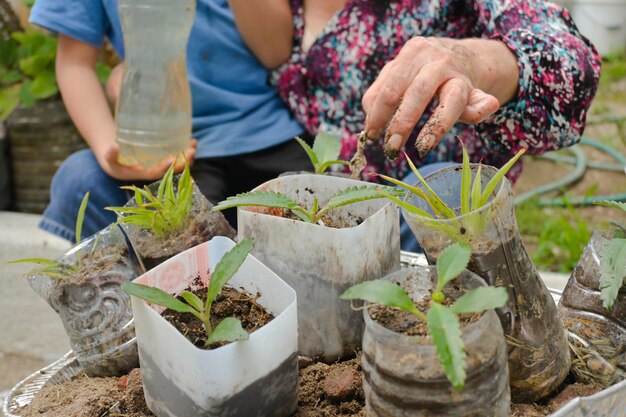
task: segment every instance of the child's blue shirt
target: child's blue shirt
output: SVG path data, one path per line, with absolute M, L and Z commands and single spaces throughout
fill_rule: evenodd
M 303 129 L 291 115 L 272 87 L 267 82 L 268 72 L 246 46 L 235 25 L 234 18 L 226 0 L 197 0 L 196 16 L 187 47 L 187 69 L 192 94 L 193 116 L 193 135 L 198 141 L 197 157 L 218 157 L 250 153 L 284 142 L 301 133 Z M 116 0 L 37 0 L 30 17 L 32 23 L 100 48 L 105 37 L 109 39 L 120 56 L 124 56 L 123 38 Z

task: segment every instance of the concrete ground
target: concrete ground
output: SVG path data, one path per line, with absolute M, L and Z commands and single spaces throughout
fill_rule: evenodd
M 31 269 L 32 265 L 23 264 L 15 265 L 6 263 L 10 261 L 23 258 L 35 257 L 55 259 L 69 248 L 70 243 L 36 228 L 40 216 L 27 214 L 0 211 L 0 401 L 5 392 L 22 379 L 44 366 L 56 360 L 70 349 L 63 327 L 57 315 L 47 303 L 34 293 L 27 283 L 24 274 Z

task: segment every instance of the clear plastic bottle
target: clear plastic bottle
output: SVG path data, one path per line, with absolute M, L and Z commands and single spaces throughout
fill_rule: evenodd
M 116 111 L 117 139 L 120 149 L 119 162 L 128 165 L 139 164 L 146 167 L 153 166 L 168 156 L 184 151 L 189 145 L 191 138 L 191 95 L 186 70 L 186 46 L 195 15 L 195 0 L 119 0 L 119 12 L 124 34 L 125 58 L 125 71 Z

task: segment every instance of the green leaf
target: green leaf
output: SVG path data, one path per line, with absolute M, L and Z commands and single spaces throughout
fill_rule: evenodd
M 9 85 L 7 84 L 12 84 L 18 82 L 22 80 L 22 75 L 17 71 L 13 70 L 9 70 L 0 75 L 0 84 Z
M 355 285 L 346 290 L 339 298 L 343 300 L 362 300 L 377 304 L 396 308 L 414 314 L 422 319 L 424 316 L 415 306 L 405 290 L 398 285 L 392 282 L 383 280 L 372 280 L 363 282 Z
M 467 292 L 462 296 L 451 306 L 450 310 L 455 314 L 474 313 L 478 313 L 487 310 L 505 306 L 508 299 L 508 294 L 505 288 L 499 287 L 479 287 Z
M 254 238 L 246 238 L 233 247 L 233 248 L 224 254 L 216 266 L 213 273 L 211 274 L 207 296 L 205 311 L 210 311 L 211 305 L 226 283 L 228 282 L 241 266 L 252 249 L 254 244 Z
M 515 156 L 508 161 L 505 165 L 500 168 L 494 176 L 490 180 L 485 187 L 482 194 L 479 207 L 484 206 L 488 202 L 490 197 L 495 190 L 497 185 L 501 182 L 505 175 L 512 167 L 517 161 L 527 150 L 526 148 L 522 148 L 517 152 Z
M 341 165 L 348 166 L 351 164 L 347 161 L 341 160 L 332 160 L 323 163 L 319 165 L 318 173 L 324 173 L 330 166 L 335 165 Z
M 43 72 L 36 75 L 33 81 L 31 88 L 31 92 L 33 96 L 37 99 L 44 99 L 53 96 L 59 92 L 56 82 L 56 79 L 54 73 L 48 72 Z
M 13 264 L 30 263 L 40 265 L 45 265 L 54 266 L 63 265 L 59 263 L 59 262 L 43 258 L 23 258 L 25 259 L 21 259 L 7 262 L 9 264 Z
M 440 292 L 446 284 L 455 278 L 465 270 L 470 259 L 471 255 L 471 249 L 469 245 L 465 244 L 456 243 L 443 250 L 438 259 L 436 266 L 438 277 L 437 292 Z
M 626 212 L 626 202 L 608 201 L 602 201 L 600 202 L 596 202 L 593 204 L 597 205 L 621 209 L 622 211 Z
M 80 243 L 81 239 L 82 232 L 82 228 L 88 201 L 90 193 L 86 192 L 85 196 L 84 196 L 78 211 L 76 223 L 76 234 L 75 232 L 76 243 Z
M 618 295 L 619 291 L 623 284 L 626 276 L 626 239 L 616 238 L 607 241 L 603 248 L 600 265 L 600 280 L 601 298 L 603 302 L 603 307 L 607 309 L 611 309 Z
M 318 173 L 318 168 L 319 162 L 317 156 L 311 147 L 302 139 L 298 137 L 295 138 L 301 146 L 305 151 L 310 159 L 316 173 Z
M 385 197 L 393 202 L 400 207 L 412 214 L 424 217 L 431 219 L 434 218 L 430 214 L 419 208 L 396 197 L 386 193 L 382 191 L 378 191 Z
M 20 98 L 21 84 L 16 84 L 0 90 L 0 120 L 6 120 L 17 106 L 18 106 L 20 102 Z
M 471 192 L 471 211 L 477 210 L 480 206 L 480 202 L 482 197 L 481 191 L 482 185 L 482 164 L 480 164 L 477 169 L 474 179 Z
M 464 385 L 466 377 L 465 368 L 465 355 L 460 325 L 459 321 L 452 311 L 441 304 L 433 303 L 428 313 L 427 325 L 434 344 L 436 348 L 440 361 L 449 380 L 458 391 L 461 391 Z
M 198 296 L 193 293 L 189 291 L 183 291 L 180 296 L 192 307 L 202 314 L 204 307 L 203 301 L 198 297 Z
M 469 156 L 466 148 L 462 145 L 463 153 L 462 175 L 461 188 L 461 214 L 464 215 L 470 212 L 470 201 L 471 173 L 471 169 L 469 160 Z
M 408 155 L 405 154 L 405 157 L 412 171 L 417 177 L 422 184 L 426 191 L 429 196 L 429 200 L 427 202 L 432 206 L 433 210 L 439 213 L 444 217 L 450 219 L 458 217 L 456 213 L 445 204 L 440 198 L 432 189 L 429 185 L 425 180 Z
M 423 199 L 427 202 L 429 206 L 433 207 L 428 196 L 426 194 L 422 189 L 415 187 L 407 183 L 382 174 L 378 174 L 379 177 L 393 184 L 397 185 L 418 196 Z
M 302 219 L 311 223 L 312 218 L 304 218 L 306 211 L 292 199 L 280 193 L 267 191 L 257 191 L 255 192 L 251 192 L 239 194 L 233 197 L 230 197 L 214 206 L 211 211 L 213 212 L 235 207 L 248 206 L 255 206 L 281 208 L 291 210 Z
M 221 342 L 229 342 L 245 340 L 249 339 L 249 334 L 244 330 L 239 320 L 233 317 L 229 317 L 224 319 L 216 326 L 211 335 L 206 341 L 205 346 L 208 346 L 214 343 Z
M 19 98 L 22 105 L 27 108 L 31 108 L 34 104 L 36 100 L 31 91 L 32 85 L 32 81 L 26 79 L 19 90 Z
M 340 148 L 341 146 L 339 138 L 324 132 L 320 132 L 316 135 L 313 146 L 313 151 L 317 157 L 319 165 L 329 161 L 337 160 L 340 153 Z
M 182 313 L 191 313 L 197 316 L 198 314 L 196 310 L 189 305 L 184 303 L 168 293 L 157 288 L 131 282 L 122 283 L 122 289 L 127 293 L 142 299 L 150 303 L 154 304 Z
M 380 191 L 383 191 L 386 195 L 401 196 L 405 195 L 403 191 L 393 187 L 383 186 L 358 186 L 350 187 L 332 196 L 327 202 L 324 208 L 318 212 L 314 219 L 314 223 L 330 210 L 350 204 L 373 199 L 386 198 Z
M 105 85 L 107 82 L 112 70 L 110 67 L 100 62 L 96 64 L 96 72 L 98 79 L 99 80 L 101 84 Z

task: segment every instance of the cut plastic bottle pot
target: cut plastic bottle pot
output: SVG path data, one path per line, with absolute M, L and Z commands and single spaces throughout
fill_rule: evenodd
M 361 313 L 352 310 L 349 304 L 338 298 L 346 289 L 360 282 L 381 277 L 400 268 L 399 212 L 397 208 L 382 198 L 353 204 L 332 210 L 328 213 L 332 219 L 348 226 L 344 228 L 333 228 L 251 211 L 247 209 L 238 208 L 238 231 L 240 240 L 246 237 L 254 237 L 256 243 L 252 253 L 294 288 L 298 294 L 299 350 L 300 354 L 321 359 L 329 363 L 350 354 L 361 345 L 363 322 Z M 277 178 L 260 185 L 255 191 L 273 191 L 281 193 L 310 208 L 315 198 L 319 200 L 319 207 L 323 207 L 331 196 L 346 188 L 371 184 L 343 178 L 319 175 L 292 175 Z
M 70 340 L 70 344 L 79 362 L 86 372 L 92 376 L 114 376 L 126 373 L 138 365 L 137 349 L 130 297 L 121 289 L 121 285 L 136 278 L 139 274 L 129 258 L 128 250 L 123 233 L 117 226 L 111 226 L 78 244 L 57 261 L 75 268 L 76 272 L 63 279 L 41 273 L 32 274 L 28 278 L 29 283 L 35 292 L 43 298 L 59 315 Z
M 297 313 L 295 292 L 275 274 L 250 254 L 228 285 L 242 290 L 253 296 L 261 295 L 256 301 L 276 317 L 267 324 L 249 335 L 249 340 L 236 342 L 211 350 L 198 349 L 174 327 L 159 314 L 164 308 L 152 306 L 140 299 L 131 296 L 135 319 L 145 397 L 148 407 L 159 417 L 184 417 L 209 416 L 230 417 L 253 416 L 280 417 L 292 415 L 297 405 L 298 366 L 297 361 Z M 196 289 L 207 287 L 211 272 L 224 254 L 234 246 L 234 242 L 225 237 L 215 237 L 210 241 L 181 253 L 138 278 L 135 282 L 159 288 L 173 295 L 177 295 L 187 288 Z
M 508 344 L 508 357 L 512 399 L 517 402 L 531 402 L 545 397 L 560 385 L 570 369 L 570 357 L 566 336 L 557 313 L 556 305 L 524 247 L 517 226 L 510 183 L 504 178 L 486 205 L 479 209 L 453 219 L 432 219 L 403 211 L 404 216 L 430 262 L 434 263 L 443 249 L 454 242 L 466 242 L 472 247 L 472 255 L 468 269 L 480 276 L 490 285 L 507 288 L 510 299 L 505 307 L 497 310 Z M 460 212 L 461 165 L 444 168 L 424 178 L 438 196 L 452 209 Z M 408 194 L 405 200 L 434 215 L 427 202 L 412 194 Z M 488 166 L 482 166 L 482 188 L 495 174 L 498 169 Z M 472 167 L 473 177 L 478 167 L 475 163 Z
M 363 311 L 365 322 L 362 362 L 367 413 L 372 417 L 479 416 L 507 417 L 510 413 L 510 394 L 508 380 L 507 349 L 502 328 L 495 311 L 486 311 L 477 321 L 462 328 L 462 338 L 465 346 L 467 378 L 463 390 L 459 393 L 447 379 L 430 336 L 409 336 L 392 331 L 371 318 L 369 309 Z M 413 301 L 417 302 L 429 296 L 431 291 L 436 285 L 436 267 L 418 267 L 405 268 L 389 275 L 383 279 L 397 283 L 406 290 Z M 470 272 L 464 272 L 457 280 L 461 289 L 458 294 L 485 284 L 482 279 Z

